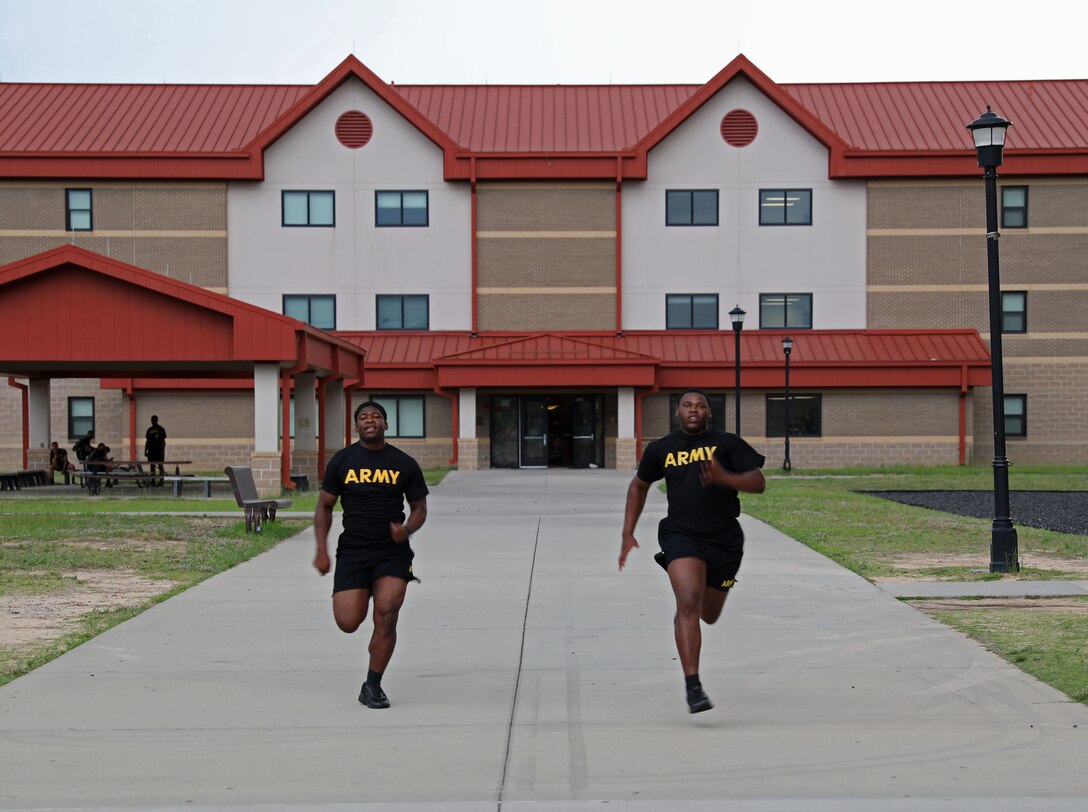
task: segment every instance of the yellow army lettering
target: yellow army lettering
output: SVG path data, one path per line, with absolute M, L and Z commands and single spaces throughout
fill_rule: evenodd
M 708 446 L 694 449 L 690 451 L 682 451 L 674 453 L 668 453 L 664 463 L 664 467 L 675 467 L 685 465 L 696 462 L 709 461 L 716 450 L 716 446 Z
M 343 484 L 396 484 L 401 472 L 399 470 L 359 468 L 361 469 L 349 469 L 345 476 Z

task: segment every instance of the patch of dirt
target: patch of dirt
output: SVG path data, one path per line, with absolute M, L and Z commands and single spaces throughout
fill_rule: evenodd
M 949 598 L 909 600 L 909 604 L 925 612 L 954 611 L 976 609 L 1031 609 L 1076 614 L 1088 614 L 1088 600 L 1080 600 L 1068 597 L 1039 597 L 991 598 L 969 600 Z
M 932 576 L 918 571 L 946 568 L 974 569 L 987 571 L 989 566 L 989 551 L 983 548 L 979 554 L 942 555 L 938 554 L 913 554 L 898 556 L 885 562 L 903 572 L 894 575 L 873 577 L 873 582 L 893 582 L 919 580 L 932 580 Z M 1020 556 L 1021 570 L 1044 570 L 1061 572 L 1088 577 L 1088 560 L 1036 554 L 1022 554 Z M 1005 580 L 1018 580 L 1017 574 L 1013 573 L 1005 576 Z
M 77 628 L 82 615 L 96 610 L 125 608 L 138 605 L 153 597 L 173 589 L 176 582 L 149 579 L 132 570 L 81 570 L 66 574 L 72 579 L 72 584 L 61 593 L 27 596 L 0 596 L 0 647 L 10 647 L 41 643 L 62 637 Z

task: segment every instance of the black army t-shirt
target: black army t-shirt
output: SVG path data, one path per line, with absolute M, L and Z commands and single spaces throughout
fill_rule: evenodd
M 373 451 L 355 443 L 338 452 L 327 466 L 321 489 L 340 498 L 343 508 L 344 535 L 340 538 L 342 543 L 360 546 L 390 542 L 389 522 L 403 523 L 405 519 L 404 504 L 406 498 L 409 503 L 423 499 L 429 491 L 418 463 L 411 457 L 388 443 L 379 451 Z
M 725 470 L 736 474 L 762 467 L 766 459 L 740 437 L 726 432 L 710 431 L 697 435 L 690 435 L 678 430 L 649 444 L 642 457 L 637 472 L 638 478 L 651 483 L 664 478 L 667 486 L 668 514 L 658 527 L 661 534 L 681 533 L 696 538 L 734 544 L 743 543 L 743 536 L 737 518 L 740 513 L 740 502 L 736 490 L 715 485 L 704 487 L 700 478 L 701 464 L 713 455 Z

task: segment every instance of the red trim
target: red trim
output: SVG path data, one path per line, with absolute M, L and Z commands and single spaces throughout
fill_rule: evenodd
M 617 158 L 617 172 L 615 210 L 615 271 L 616 303 L 615 307 L 616 315 L 616 331 L 619 335 L 623 331 L 622 308 L 622 289 L 623 285 L 622 262 L 622 167 Z
M 439 395 L 449 398 L 451 403 L 452 425 L 452 451 L 451 456 L 448 461 L 448 466 L 453 467 L 458 464 L 459 454 L 459 393 L 435 387 L 433 391 Z
M 130 462 L 134 462 L 137 460 L 136 451 L 137 434 L 136 423 L 137 411 L 134 391 L 130 383 L 125 389 L 125 393 L 128 401 L 129 415 Z
M 29 385 L 17 382 L 14 376 L 8 376 L 8 386 L 21 390 L 21 418 L 22 440 L 22 469 L 27 471 L 28 467 L 29 431 L 29 399 L 28 395 Z

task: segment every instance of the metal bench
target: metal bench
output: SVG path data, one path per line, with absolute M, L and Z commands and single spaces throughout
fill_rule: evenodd
M 0 490 L 19 490 L 25 487 L 43 486 L 49 484 L 48 471 L 44 470 L 22 470 L 20 471 L 0 472 Z
M 252 528 L 258 535 L 261 531 L 262 521 L 275 521 L 276 511 L 292 506 L 291 500 L 284 500 L 261 498 L 258 494 L 250 466 L 227 466 L 224 470 L 230 482 L 237 504 L 244 510 L 247 534 Z

